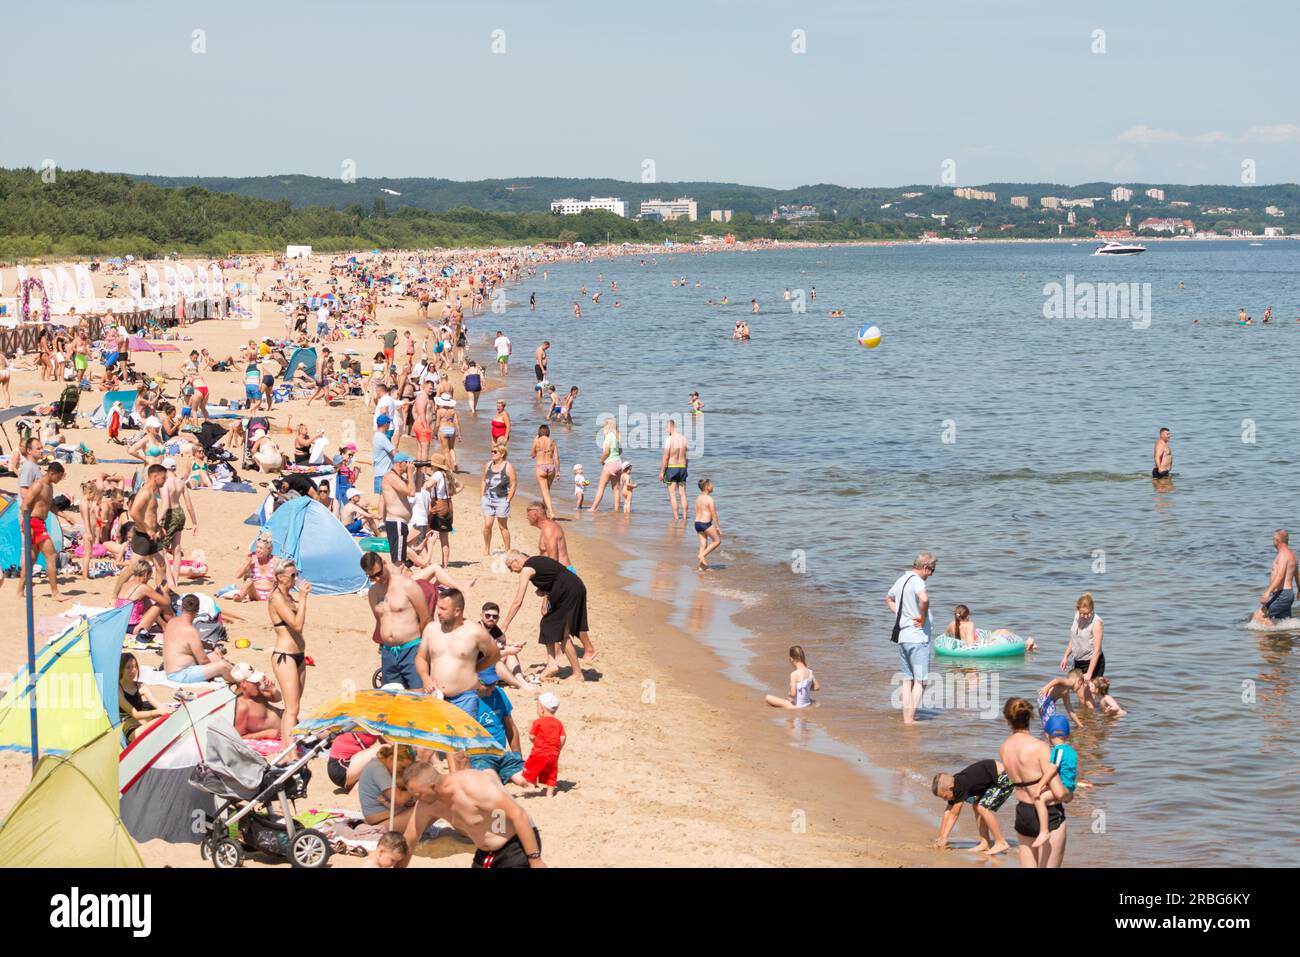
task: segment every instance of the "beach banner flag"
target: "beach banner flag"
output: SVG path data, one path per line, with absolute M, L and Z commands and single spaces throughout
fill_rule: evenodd
M 178 297 L 179 289 L 179 279 L 175 268 L 170 264 L 165 264 L 163 273 L 164 279 L 164 290 L 167 303 L 175 303 Z
M 161 286 L 158 271 L 153 265 L 146 265 L 145 270 L 145 276 L 149 297 L 156 300 L 162 298 L 161 293 Z
M 40 277 L 51 303 L 61 302 L 62 298 L 61 292 L 55 279 L 53 272 L 48 268 L 42 268 L 40 271 Z
M 61 297 L 68 302 L 74 302 L 78 297 L 75 285 L 71 276 L 63 265 L 56 268 L 56 275 Z
M 219 298 L 223 296 L 224 292 L 222 273 L 218 265 L 214 263 L 211 267 L 211 294 L 213 298 Z
M 19 264 L 16 267 L 18 282 L 19 286 L 26 282 L 28 275 L 25 265 Z
M 207 270 L 200 266 L 196 272 L 196 284 L 199 298 L 205 299 L 209 299 L 209 279 Z
M 92 278 L 88 267 L 84 264 L 77 264 L 74 268 L 78 298 L 85 300 L 92 300 L 95 298 Z
M 133 266 L 128 268 L 127 282 L 130 293 L 133 299 L 138 300 L 144 298 L 141 276 L 138 270 Z
M 181 264 L 178 268 L 178 272 L 180 288 L 185 297 L 192 300 L 195 296 L 195 280 L 193 271 L 187 264 Z

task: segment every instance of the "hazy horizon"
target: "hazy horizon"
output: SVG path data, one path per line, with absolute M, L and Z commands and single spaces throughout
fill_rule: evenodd
M 1300 182 L 1300 126 L 1285 75 L 1299 11 L 1282 3 L 1244 17 L 1202 0 L 1142 4 L 1098 0 L 1084 10 L 1047 8 L 1030 0 L 992 0 L 977 7 L 948 0 L 913 7 L 842 0 L 665 0 L 650 7 L 561 0 L 544 5 L 499 0 L 463 5 L 387 0 L 362 6 L 333 0 L 287 5 L 143 1 L 113 5 L 69 0 L 57 9 L 24 4 L 7 12 L 11 35 L 0 102 L 8 119 L 0 165 L 114 171 L 166 176 L 338 176 L 349 160 L 360 178 L 435 177 L 461 181 L 547 175 L 641 182 L 647 160 L 658 182 L 725 182 L 784 189 L 821 183 L 891 188 L 940 182 L 944 161 L 955 163 L 955 184 L 1110 182 L 1241 185 L 1243 162 L 1252 162 L 1257 184 Z M 466 133 L 449 146 L 444 133 L 453 127 Z

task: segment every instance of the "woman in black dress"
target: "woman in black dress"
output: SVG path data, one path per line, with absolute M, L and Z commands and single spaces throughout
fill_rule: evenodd
M 522 577 L 513 601 L 500 627 L 506 631 L 521 608 L 530 584 L 545 598 L 540 625 L 540 643 L 546 647 L 548 662 L 539 678 L 553 677 L 559 672 L 558 646 L 562 647 L 572 670 L 569 680 L 585 681 L 573 642 L 575 637 L 584 645 L 584 658 L 594 659 L 594 650 L 587 635 L 588 628 L 585 585 L 573 571 L 553 559 L 543 556 L 530 557 L 514 549 L 504 556 L 508 568 Z

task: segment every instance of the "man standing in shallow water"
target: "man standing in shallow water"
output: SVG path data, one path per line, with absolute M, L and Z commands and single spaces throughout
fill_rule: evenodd
M 1154 467 L 1151 474 L 1153 479 L 1166 479 L 1170 477 L 1172 470 L 1173 457 L 1169 442 L 1171 435 L 1169 428 L 1161 428 L 1153 450 Z
M 1254 612 L 1253 622 L 1269 626 L 1292 617 L 1292 605 L 1300 585 L 1300 579 L 1297 575 L 1297 557 L 1289 547 L 1289 532 L 1284 529 L 1278 529 L 1273 536 L 1272 542 L 1276 552 L 1272 565 L 1268 586 L 1261 596 L 1260 607 Z
M 677 430 L 675 421 L 670 417 L 666 423 L 666 434 L 664 441 L 659 479 L 667 485 L 668 496 L 675 521 L 685 518 L 687 511 L 687 501 L 685 489 L 685 483 L 688 476 L 688 445 L 684 435 Z

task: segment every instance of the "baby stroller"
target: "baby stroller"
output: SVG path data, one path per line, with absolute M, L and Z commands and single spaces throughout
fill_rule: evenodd
M 219 869 L 239 868 L 248 852 L 260 852 L 287 859 L 294 867 L 315 869 L 325 867 L 332 851 L 328 837 L 319 830 L 297 826 L 293 820 L 294 800 L 305 797 L 311 770 L 305 765 L 329 747 L 329 740 L 312 736 L 300 740 L 304 751 L 287 766 L 274 764 L 300 745 L 295 740 L 270 762 L 229 731 L 214 727 L 208 730 L 206 760 L 196 767 L 189 778 L 190 784 L 221 799 L 212 820 L 203 822 L 208 833 L 201 844 L 201 855 Z M 271 804 L 278 798 L 282 814 L 277 815 Z
M 76 426 L 76 411 L 81 392 L 79 385 L 74 384 L 64 388 L 59 399 L 53 405 L 51 414 L 57 418 L 58 423 L 61 428 L 71 428 Z

